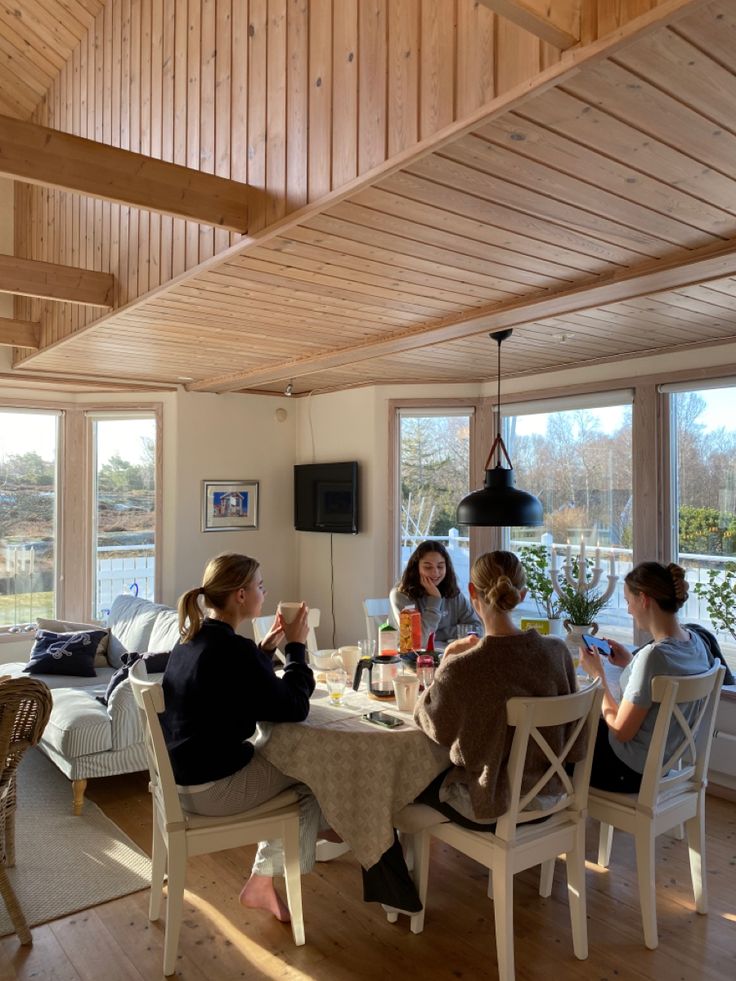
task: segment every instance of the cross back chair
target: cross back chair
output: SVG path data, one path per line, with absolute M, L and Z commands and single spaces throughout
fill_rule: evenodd
M 598 864 L 604 867 L 609 865 L 614 827 L 634 835 L 638 881 L 645 945 L 652 950 L 658 946 L 655 868 L 655 839 L 659 835 L 685 824 L 696 912 L 707 914 L 707 890 L 705 877 L 705 792 L 718 698 L 726 671 L 725 667 L 716 665 L 707 672 L 691 676 L 659 676 L 652 679 L 652 701 L 660 705 L 638 795 L 590 789 L 589 815 L 600 822 Z M 668 738 L 671 729 L 677 736 Z
M 308 631 L 306 643 L 307 652 L 318 651 L 318 644 L 315 632 L 320 623 L 321 614 L 319 609 L 314 608 L 310 608 L 308 612 Z M 254 639 L 257 644 L 260 644 L 270 628 L 274 620 L 275 614 L 268 616 L 263 616 L 252 618 L 252 623 Z M 275 654 L 283 663 L 284 659 L 282 652 L 278 648 Z
M 1 681 L 0 686 L 0 811 L 0 891 L 17 934 L 22 945 L 31 945 L 32 937 L 22 910 L 4 868 L 15 866 L 15 842 L 16 776 L 18 764 L 27 749 L 37 744 L 49 719 L 52 706 L 52 698 L 49 688 L 38 679 L 23 677 Z
M 299 860 L 299 815 L 297 794 L 288 789 L 264 804 L 247 811 L 228 816 L 210 817 L 185 812 L 181 806 L 169 757 L 158 715 L 165 709 L 162 684 L 148 679 L 145 662 L 141 659 L 131 666 L 129 676 L 135 699 L 143 717 L 153 805 L 152 867 L 149 920 L 159 919 L 164 879 L 168 879 L 163 974 L 174 974 L 183 909 L 187 857 L 234 848 L 268 839 L 282 839 L 284 854 L 284 875 L 295 945 L 305 944 Z
M 592 756 L 602 693 L 598 682 L 570 695 L 538 698 L 511 698 L 507 703 L 507 724 L 515 729 L 507 768 L 511 805 L 496 823 L 495 831 L 477 831 L 464 828 L 423 805 L 411 805 L 397 816 L 399 830 L 412 836 L 414 875 L 422 906 L 427 906 L 430 837 L 438 838 L 490 869 L 488 892 L 494 904 L 499 981 L 511 981 L 515 978 L 513 932 L 513 875 L 530 867 L 543 865 L 541 894 L 550 895 L 555 856 L 565 854 L 574 953 L 578 959 L 588 958 L 585 884 L 585 823 Z M 529 746 L 533 744 L 540 748 L 549 764 L 543 776 L 530 789 L 523 790 L 524 769 Z M 541 730 L 549 726 L 568 726 L 567 737 L 560 753 L 556 753 Z M 572 777 L 566 772 L 565 763 L 583 730 L 587 741 L 584 758 L 576 763 Z M 554 776 L 562 783 L 562 791 L 549 807 L 538 799 Z M 411 916 L 411 932 L 420 933 L 424 926 L 424 911 Z M 420 827 L 412 826 L 412 811 L 416 809 Z M 395 920 L 397 915 L 389 913 L 389 920 Z
M 366 624 L 366 638 L 374 640 L 377 636 L 377 631 L 380 626 L 388 620 L 391 621 L 392 617 L 391 605 L 389 598 L 373 598 L 363 600 L 363 606 Z

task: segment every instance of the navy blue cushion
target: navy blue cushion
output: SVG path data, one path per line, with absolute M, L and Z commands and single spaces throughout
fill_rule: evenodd
M 30 674 L 42 674 L 65 675 L 81 677 L 95 677 L 94 661 L 97 649 L 106 632 L 105 630 L 95 630 L 61 633 L 40 629 L 36 633 L 36 639 L 30 654 L 29 662 L 23 670 Z
M 148 673 L 162 673 L 168 660 L 170 652 L 149 652 L 142 654 L 135 652 L 124 652 L 122 656 L 123 664 L 114 673 L 110 679 L 105 694 L 96 696 L 98 701 L 107 706 L 112 693 L 118 685 L 127 679 L 131 665 L 141 658 L 146 664 Z

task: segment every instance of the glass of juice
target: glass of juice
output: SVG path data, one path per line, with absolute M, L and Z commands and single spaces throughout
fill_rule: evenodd
M 336 705 L 342 704 L 342 700 L 347 686 L 348 678 L 347 672 L 341 668 L 335 668 L 326 672 L 325 677 L 330 703 Z

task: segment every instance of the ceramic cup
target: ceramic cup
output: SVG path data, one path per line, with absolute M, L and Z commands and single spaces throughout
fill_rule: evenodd
M 282 602 L 284 601 L 278 603 L 278 611 L 280 612 L 285 623 L 290 623 L 294 621 L 302 604 L 297 602 Z
M 419 681 L 416 675 L 405 674 L 396 676 L 393 680 L 393 685 L 396 698 L 397 708 L 399 711 L 412 712 L 417 700 L 419 689 Z
M 338 648 L 337 654 L 342 664 L 350 679 L 353 680 L 358 662 L 361 657 L 361 649 L 357 646 L 345 646 Z

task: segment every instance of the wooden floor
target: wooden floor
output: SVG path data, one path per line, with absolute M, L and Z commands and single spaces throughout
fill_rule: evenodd
M 215 981 L 276 979 L 330 981 L 353 979 L 465 979 L 497 979 L 492 904 L 486 897 L 486 875 L 477 865 L 438 842 L 433 847 L 425 933 L 411 936 L 406 918 L 390 926 L 376 905 L 361 902 L 359 869 L 350 856 L 319 866 L 303 882 L 307 945 L 295 949 L 289 929 L 263 914 L 242 909 L 237 902 L 238 891 L 254 851 L 247 848 L 191 860 L 178 962 L 179 977 L 193 981 Z M 643 945 L 636 890 L 632 843 L 625 834 L 615 836 L 610 871 L 599 869 L 594 862 L 594 831 L 589 828 L 588 903 L 590 957 L 584 963 L 573 958 L 562 863 L 558 863 L 552 897 L 546 901 L 537 894 L 538 875 L 531 871 L 516 877 L 515 910 L 517 977 L 520 981 L 552 981 L 660 979 L 667 981 L 730 981 L 736 977 L 736 803 L 709 797 L 707 818 L 710 915 L 700 917 L 693 912 L 686 843 L 663 837 L 657 847 L 660 949 L 648 952 Z M 109 981 L 161 978 L 163 925 L 147 921 L 147 892 L 141 892 L 33 929 L 34 947 L 22 949 L 13 935 L 0 940 L 0 980 Z M 91 781 L 89 794 L 134 840 L 147 850 L 150 840 L 150 806 L 143 774 Z

